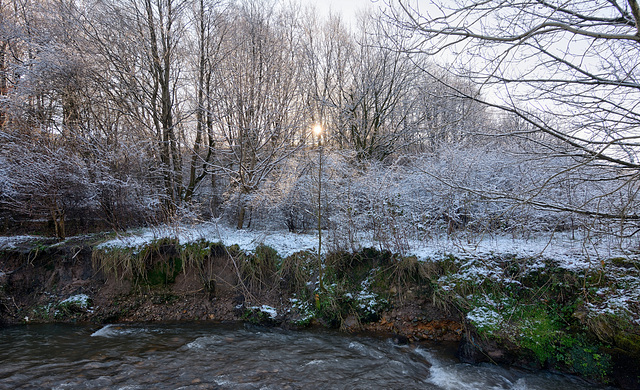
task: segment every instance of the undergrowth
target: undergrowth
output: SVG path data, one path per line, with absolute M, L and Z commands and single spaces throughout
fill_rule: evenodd
M 574 372 L 582 376 L 605 382 L 612 368 L 611 348 L 618 348 L 622 345 L 621 338 L 636 339 L 638 329 L 632 325 L 637 314 L 629 304 L 617 311 L 611 308 L 611 294 L 621 294 L 622 283 L 632 282 L 638 278 L 626 278 L 605 267 L 616 262 L 602 262 L 602 267 L 578 272 L 561 268 L 553 260 L 537 258 L 518 258 L 514 256 L 497 257 L 489 258 L 445 258 L 440 263 L 445 272 L 435 280 L 436 290 L 434 294 L 459 309 L 481 337 L 495 340 L 501 344 L 514 346 L 524 355 L 528 355 L 542 367 L 554 367 Z M 626 271 L 633 273 L 638 270 L 627 266 Z M 634 353 L 628 345 L 625 350 Z M 621 299 L 615 302 L 625 302 Z

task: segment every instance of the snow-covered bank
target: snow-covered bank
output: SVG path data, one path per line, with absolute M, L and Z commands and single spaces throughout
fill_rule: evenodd
M 504 273 L 502 258 L 515 258 L 527 260 L 520 264 L 522 272 L 529 273 L 548 266 L 547 260 L 553 261 L 553 266 L 577 273 L 588 272 L 599 272 L 617 282 L 616 287 L 600 286 L 596 292 L 594 301 L 585 305 L 593 315 L 614 314 L 623 314 L 640 326 L 640 315 L 636 308 L 640 301 L 640 281 L 635 268 L 620 267 L 610 260 L 621 259 L 628 264 L 637 262 L 640 257 L 638 252 L 622 249 L 619 242 L 578 238 L 573 239 L 569 234 L 558 233 L 526 239 L 495 235 L 464 237 L 436 236 L 424 241 L 406 240 L 407 246 L 404 254 L 416 256 L 419 261 L 438 261 L 450 255 L 458 260 L 458 272 L 439 281 L 440 287 L 446 290 L 454 290 L 456 285 L 462 283 L 481 283 L 486 280 L 507 285 L 515 282 Z M 164 238 L 176 239 L 182 244 L 203 240 L 211 242 L 220 242 L 226 246 L 237 245 L 244 251 L 253 251 L 259 245 L 264 244 L 276 250 L 280 256 L 285 257 L 303 250 L 317 251 L 318 239 L 316 232 L 302 233 L 293 233 L 283 230 L 241 230 L 216 222 L 204 222 L 200 224 L 168 226 L 130 230 L 97 246 L 105 251 L 111 248 L 140 248 L 156 240 Z M 0 237 L 0 250 L 10 250 L 22 244 L 43 239 L 35 236 L 15 236 L 11 237 Z M 354 244 L 355 249 L 370 247 L 383 250 L 384 246 L 363 233 Z M 330 233 L 323 231 L 323 251 L 331 250 Z
M 633 262 L 639 259 L 638 253 L 621 249 L 619 243 L 572 238 L 567 234 L 558 233 L 529 239 L 492 235 L 461 238 L 440 237 L 424 241 L 407 241 L 408 247 L 404 254 L 416 256 L 420 261 L 438 261 L 450 255 L 457 259 L 459 271 L 438 281 L 442 289 L 452 291 L 461 283 L 482 284 L 483 279 L 506 285 L 518 283 L 505 273 L 505 264 L 500 263 L 502 258 L 520 258 L 521 271 L 525 274 L 546 268 L 552 261 L 554 266 L 579 274 L 583 272 L 600 272 L 618 282 L 616 288 L 602 287 L 597 291 L 594 301 L 585 305 L 591 316 L 610 314 L 622 315 L 640 326 L 640 317 L 636 307 L 640 301 L 640 280 L 633 269 L 619 268 L 610 261 L 617 258 Z M 220 242 L 227 246 L 238 245 L 242 250 L 253 251 L 258 245 L 263 244 L 275 249 L 281 257 L 285 257 L 302 250 L 316 251 L 318 242 L 317 233 L 300 234 L 284 231 L 240 230 L 213 222 L 208 222 L 195 225 L 136 230 L 101 244 L 100 248 L 140 247 L 160 238 L 174 238 L 183 244 L 202 239 L 212 242 Z M 379 249 L 385 249 L 382 245 L 363 234 L 357 241 L 356 248 L 371 247 Z M 323 231 L 323 243 L 329 241 L 330 235 Z M 328 243 L 323 245 L 323 252 L 331 248 Z
M 603 240 L 597 241 L 578 238 L 572 239 L 568 234 L 560 233 L 552 235 L 543 235 L 533 238 L 526 239 L 495 235 L 490 235 L 459 238 L 438 237 L 423 241 L 409 240 L 405 255 L 413 255 L 423 261 L 438 259 L 449 254 L 461 258 L 487 257 L 511 255 L 510 256 L 553 259 L 562 268 L 577 271 L 601 266 L 602 260 L 617 257 L 635 259 L 640 257 L 637 252 L 621 249 L 620 244 Z M 285 257 L 302 250 L 317 250 L 318 241 L 317 232 L 301 233 L 293 233 L 282 230 L 239 230 L 217 222 L 206 222 L 194 225 L 170 226 L 132 230 L 101 244 L 98 248 L 106 248 L 140 247 L 160 238 L 174 238 L 183 244 L 202 239 L 212 242 L 220 242 L 227 246 L 237 245 L 243 250 L 252 251 L 261 243 L 276 250 L 280 256 Z M 356 242 L 356 249 L 367 247 L 386 249 L 381 243 L 375 241 L 363 234 Z M 323 234 L 323 252 L 332 247 L 326 230 Z
M 203 239 L 212 242 L 220 242 L 226 246 L 237 245 L 243 250 L 252 251 L 260 244 L 266 245 L 276 250 L 280 256 L 285 257 L 302 250 L 317 250 L 317 236 L 310 234 L 299 234 L 281 231 L 238 230 L 234 228 L 213 222 L 207 222 L 189 226 L 166 226 L 147 229 L 139 229 L 130 231 L 112 240 L 102 243 L 97 247 L 102 249 L 115 248 L 135 248 L 140 247 L 162 238 L 171 238 L 176 239 L 183 244 Z
M 4 250 L 15 249 L 17 245 L 22 243 L 34 241 L 40 238 L 40 237 L 28 235 L 20 235 L 18 236 L 0 236 L 0 250 Z

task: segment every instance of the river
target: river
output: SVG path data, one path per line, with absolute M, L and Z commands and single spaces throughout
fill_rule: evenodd
M 179 324 L 129 324 L 98 326 L 53 324 L 16 326 L 0 329 L 0 389 L 456 389 L 526 389 L 563 390 L 596 388 L 576 378 L 544 372 L 531 372 L 488 365 L 471 365 L 459 363 L 453 356 L 455 344 L 398 345 L 387 339 L 350 335 L 328 330 L 312 330 L 292 331 L 243 325 Z

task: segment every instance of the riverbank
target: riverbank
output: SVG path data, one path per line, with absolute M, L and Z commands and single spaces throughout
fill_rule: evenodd
M 400 343 L 428 340 L 459 341 L 459 359 L 473 363 L 486 361 L 534 369 L 545 368 L 576 374 L 584 378 L 625 388 L 639 388 L 640 342 L 637 301 L 631 294 L 637 283 L 638 263 L 631 257 L 601 259 L 599 268 L 569 267 L 551 258 L 539 256 L 519 257 L 511 254 L 441 255 L 426 259 L 371 249 L 326 253 L 320 280 L 317 253 L 312 250 L 293 251 L 310 237 L 301 235 L 298 242 L 287 241 L 289 250 L 277 251 L 270 246 L 258 245 L 251 250 L 202 239 L 157 238 L 149 240 L 127 238 L 129 245 L 113 245 L 114 236 L 97 235 L 73 238 L 62 243 L 40 238 L 17 240 L 2 249 L 2 267 L 0 275 L 0 319 L 6 324 L 31 322 L 83 322 L 102 323 L 160 321 L 247 321 L 264 325 L 297 328 L 315 325 L 333 327 L 352 332 L 364 331 L 391 335 Z

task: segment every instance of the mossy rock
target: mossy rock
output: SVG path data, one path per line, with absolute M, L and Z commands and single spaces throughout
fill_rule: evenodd
M 620 332 L 616 334 L 614 340 L 616 345 L 621 349 L 628 352 L 636 357 L 640 358 L 640 335 L 624 332 Z
M 560 359 L 559 363 L 564 365 L 574 372 L 584 377 L 596 380 L 604 383 L 608 382 L 613 368 L 612 358 L 610 354 L 604 351 L 601 347 L 596 344 L 591 343 L 583 337 L 572 336 L 568 335 L 559 346 L 556 357 Z
M 250 307 L 244 309 L 241 319 L 252 324 L 263 326 L 274 326 L 278 324 L 275 318 L 268 313 L 256 307 Z

